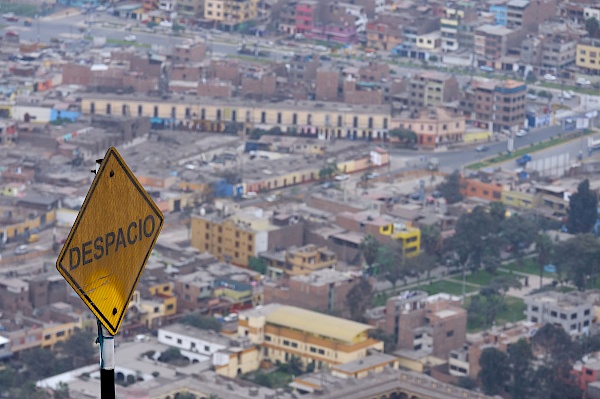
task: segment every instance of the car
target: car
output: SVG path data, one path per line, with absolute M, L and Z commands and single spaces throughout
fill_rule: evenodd
M 480 70 L 486 72 L 494 72 L 495 69 L 492 67 L 484 65 L 482 65 L 481 67 L 480 65 Z
M 538 98 L 536 94 L 530 93 L 529 92 L 526 96 L 527 99 L 532 100 L 536 100 Z
M 443 195 L 440 191 L 436 190 L 432 192 L 431 196 L 434 198 L 442 198 L 443 196 Z
M 380 176 L 380 174 L 376 172 L 373 172 L 366 175 L 367 179 L 372 179 L 376 178 Z
M 136 36 L 134 35 L 128 35 L 124 37 L 123 40 L 127 42 L 135 42 L 136 40 Z
M 343 181 L 348 180 L 350 176 L 346 174 L 343 174 L 335 176 L 335 180 L 339 181 Z
M 328 189 L 334 186 L 333 185 L 331 182 L 326 182 L 321 185 L 321 187 L 324 189 Z
M 559 98 L 567 99 L 568 100 L 573 98 L 572 94 L 567 91 L 564 91 L 559 94 Z
M 529 133 L 526 130 L 522 129 L 520 130 L 515 134 L 517 138 L 518 137 L 523 137 L 527 135 Z
M 483 152 L 488 151 L 489 147 L 488 147 L 484 145 L 480 145 L 476 147 L 476 151 L 479 152 Z
M 581 85 L 590 85 L 591 83 L 591 81 L 587 79 L 581 77 L 576 79 L 576 84 Z
M 545 80 L 550 81 L 556 81 L 557 79 L 557 77 L 551 74 L 546 74 L 543 76 Z
M 243 193 L 242 198 L 247 199 L 252 199 L 257 197 L 259 195 L 255 192 L 248 192 L 244 194 Z
M 96 11 L 100 12 L 107 11 L 107 7 L 105 6 L 100 6 L 96 8 Z
M 17 247 L 14 252 L 15 255 L 23 255 L 28 253 L 29 251 L 29 247 L 26 245 L 21 245 Z
M 412 200 L 419 201 L 421 198 L 421 194 L 419 192 L 415 192 L 410 195 L 410 197 Z

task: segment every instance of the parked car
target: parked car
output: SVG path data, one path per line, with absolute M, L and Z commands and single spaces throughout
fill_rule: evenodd
M 551 74 L 545 74 L 544 77 L 545 80 L 550 81 L 556 81 L 557 79 L 557 77 Z
M 518 137 L 523 137 L 527 135 L 529 133 L 524 129 L 522 129 L 520 130 L 516 133 L 517 138 Z
M 123 40 L 127 42 L 135 42 L 136 40 L 136 36 L 134 35 L 128 35 L 124 37 Z
M 489 147 L 488 147 L 484 145 L 480 145 L 476 147 L 476 151 L 479 152 L 484 152 L 489 150 Z
M 29 247 L 26 245 L 21 245 L 17 247 L 14 252 L 15 255 L 23 255 L 28 253 L 29 251 Z
M 346 174 L 342 174 L 335 176 L 335 180 L 339 181 L 343 181 L 348 180 L 350 176 Z
M 576 84 L 581 85 L 590 85 L 591 83 L 591 81 L 587 79 L 581 77 L 576 79 Z

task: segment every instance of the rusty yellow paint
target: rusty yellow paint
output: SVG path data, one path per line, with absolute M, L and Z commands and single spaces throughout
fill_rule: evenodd
M 164 216 L 131 171 L 115 148 L 111 147 L 107 152 L 60 254 L 56 265 L 59 272 L 66 280 L 110 333 L 116 335 L 124 318 L 129 302 L 157 239 L 164 222 Z

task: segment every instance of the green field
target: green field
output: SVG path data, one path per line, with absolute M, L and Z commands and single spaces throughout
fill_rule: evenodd
M 440 280 L 432 283 L 425 283 L 417 287 L 416 289 L 422 290 L 427 292 L 428 294 L 433 295 L 440 293 L 445 293 L 458 296 L 462 295 L 462 284 L 457 282 L 444 280 Z M 469 285 L 465 285 L 465 293 L 474 292 L 478 290 L 477 288 Z
M 466 280 L 468 283 L 475 284 L 482 286 L 486 286 L 489 285 L 491 280 L 496 277 L 503 275 L 507 275 L 510 273 L 501 271 L 497 271 L 496 274 L 492 274 L 484 270 L 479 270 L 473 274 L 466 275 Z
M 598 90 L 591 88 L 584 88 L 576 86 L 572 86 L 562 85 L 559 83 L 542 82 L 541 81 L 540 86 L 553 89 L 564 90 L 564 91 L 569 90 L 580 93 L 587 94 L 598 95 Z
M 502 268 L 523 273 L 532 275 L 539 276 L 539 271 L 540 269 L 535 259 L 533 258 L 528 258 L 523 261 L 523 266 L 518 266 L 516 262 L 501 266 Z M 543 277 L 553 278 L 557 277 L 556 273 L 550 273 L 544 270 Z
M 498 313 L 496 319 L 496 325 L 502 325 L 526 319 L 524 313 L 526 306 L 521 298 L 507 296 L 503 298 L 507 308 Z M 482 330 L 484 327 L 475 322 L 472 318 L 468 320 L 467 328 L 468 332 L 474 332 Z M 467 310 L 472 298 L 472 297 L 467 297 L 463 306 Z

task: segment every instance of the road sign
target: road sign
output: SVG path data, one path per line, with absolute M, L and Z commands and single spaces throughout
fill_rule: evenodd
M 57 261 L 57 269 L 111 334 L 116 335 L 120 326 L 136 286 L 157 239 L 164 221 L 162 213 L 128 167 L 115 148 L 111 146 L 102 161 L 99 169 Z

